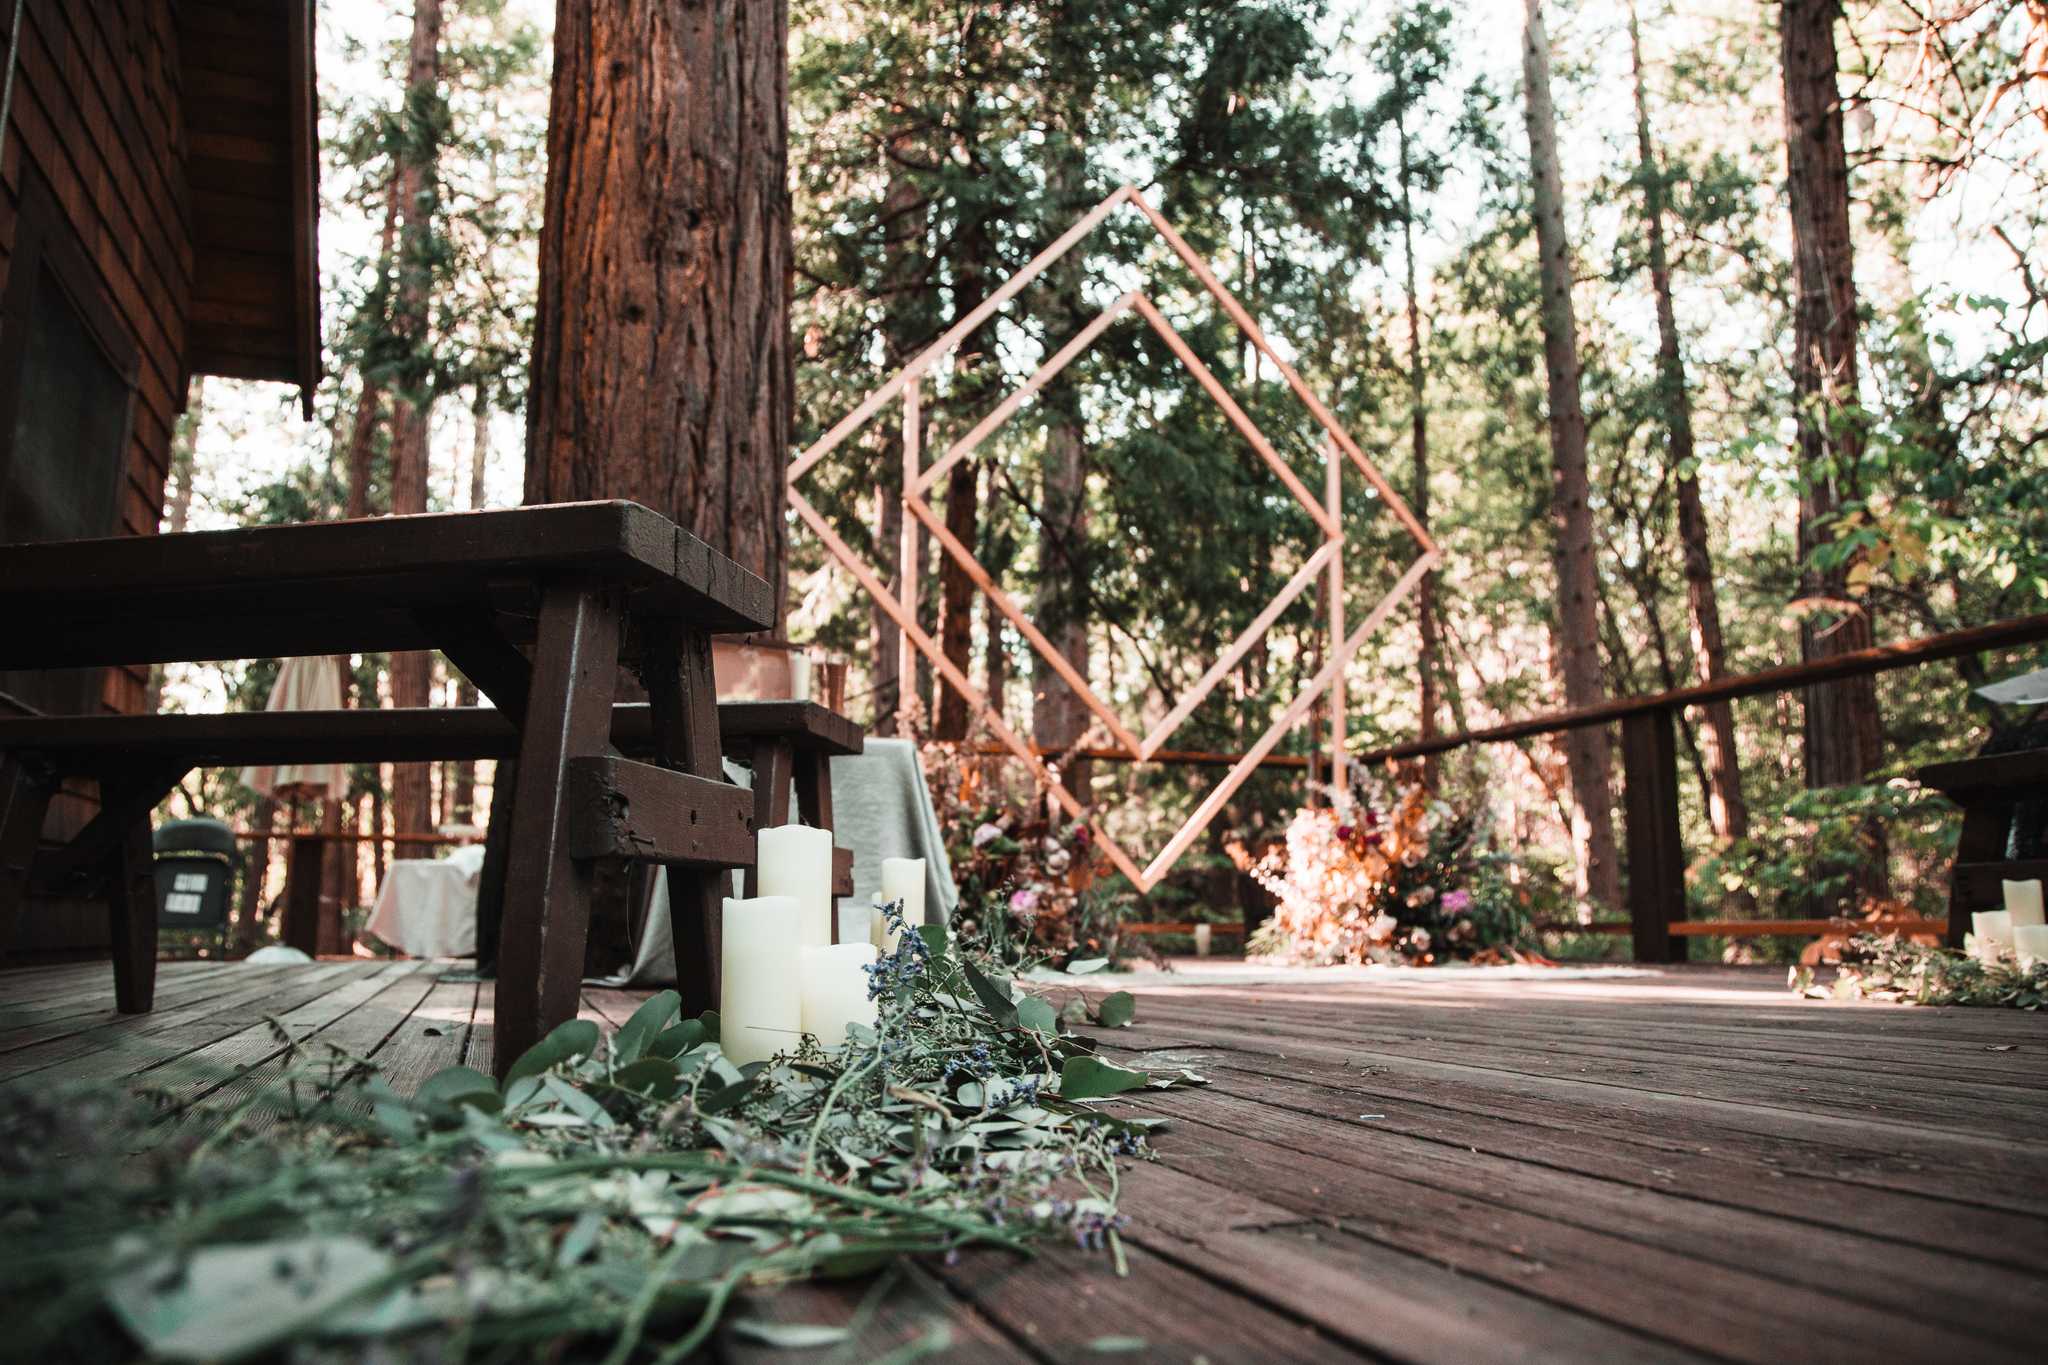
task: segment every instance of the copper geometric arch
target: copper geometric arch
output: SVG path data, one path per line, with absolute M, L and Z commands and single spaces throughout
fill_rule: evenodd
M 1117 189 L 847 415 L 789 466 L 789 504 L 902 632 L 906 653 L 921 653 L 1071 816 L 1087 824 L 1099 847 L 1142 894 L 1152 889 L 1221 810 L 1232 794 L 1333 683 L 1358 649 L 1441 556 L 1438 546 L 1395 490 L 1197 253 L 1134 186 Z M 1261 613 L 1147 735 L 1135 736 L 942 522 L 925 497 L 929 489 L 1120 318 L 1134 310 L 1147 321 L 1321 530 L 1325 539 Z M 1415 540 L 1421 553 L 1361 624 L 1345 635 L 1340 615 L 1332 621 L 1340 641 L 1319 670 L 1159 852 L 1142 869 L 944 653 L 916 619 L 915 527 L 921 522 L 1032 647 L 1102 722 L 1117 746 L 1136 759 L 1149 759 L 1318 575 L 1340 576 L 1345 537 L 1336 495 L 1345 459 L 1361 473 Z M 1126 202 L 1135 206 L 1303 403 L 1325 434 L 1329 489 L 1323 502 L 1315 497 L 1154 304 L 1139 290 L 1123 294 L 927 468 L 920 468 L 924 376 L 985 321 Z M 903 426 L 904 581 L 901 594 L 892 594 L 879 574 L 852 550 L 796 486 L 810 470 L 892 401 L 901 402 Z

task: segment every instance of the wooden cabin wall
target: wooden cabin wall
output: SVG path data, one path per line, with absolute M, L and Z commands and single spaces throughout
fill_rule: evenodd
M 116 495 L 116 532 L 154 535 L 161 515 L 174 420 L 184 404 L 187 381 L 185 326 L 193 275 L 177 45 L 170 0 L 27 0 L 0 170 L 0 291 L 14 261 L 17 230 L 31 168 L 49 188 L 70 235 L 89 261 L 110 312 L 127 331 L 139 354 L 124 474 Z M 4 956 L 12 964 L 105 954 L 108 940 L 102 908 L 43 902 L 22 918 Z M 143 706 L 146 669 L 106 669 L 100 701 L 110 711 L 134 712 Z M 89 818 L 96 804 L 89 786 L 69 791 L 54 804 L 45 837 L 66 838 Z M 13 5 L 0 6 L 0 27 L 10 23 Z

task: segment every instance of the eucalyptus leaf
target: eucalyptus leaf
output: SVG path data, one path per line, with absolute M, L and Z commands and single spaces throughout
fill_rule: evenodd
M 508 1098 L 514 1082 L 595 1053 L 601 1041 L 601 1031 L 596 1023 L 585 1019 L 573 1019 L 559 1025 L 518 1059 L 507 1071 L 504 1084 Z
M 1059 1092 L 1061 1098 L 1070 1101 L 1104 1098 L 1147 1086 L 1151 1079 L 1148 1073 L 1119 1066 L 1091 1056 L 1077 1056 L 1066 1059 L 1062 1071 Z
M 1117 991 L 1107 996 L 1101 1001 L 1098 1011 L 1098 1021 L 1102 1027 L 1117 1028 L 1129 1026 L 1134 1019 L 1136 1008 L 1135 998 L 1129 991 Z
M 772 1322 L 759 1319 L 735 1319 L 729 1327 L 733 1335 L 779 1350 L 806 1350 L 835 1345 L 848 1339 L 851 1333 L 847 1327 L 821 1324 Z
M 985 1009 L 1003 1026 L 1015 1025 L 1019 1018 L 1017 1006 L 1010 997 L 1006 983 L 1000 985 L 964 960 L 958 965 L 968 984 Z
M 415 1095 L 415 1102 L 422 1106 L 439 1105 L 472 1104 L 489 1111 L 495 1111 L 502 1105 L 496 1082 L 490 1077 L 472 1068 L 457 1065 L 445 1068 L 429 1077 L 421 1084 Z
M 1022 1025 L 1046 1036 L 1058 1036 L 1058 1014 L 1049 1003 L 1038 997 L 1028 995 L 1016 1002 L 1017 1017 Z
M 664 990 L 648 998 L 617 1031 L 611 1040 L 610 1055 L 614 1066 L 627 1065 L 646 1055 L 650 1044 L 675 1021 L 680 1011 L 680 997 L 675 990 Z
M 658 1056 L 645 1056 L 615 1071 L 612 1078 L 614 1084 L 622 1088 L 644 1094 L 656 1099 L 670 1099 L 679 1092 L 681 1085 L 677 1064 L 670 1058 Z
M 182 1256 L 167 1254 L 114 1277 L 104 1291 L 109 1308 L 149 1355 L 168 1360 L 228 1360 L 247 1356 L 305 1332 L 336 1307 L 376 1286 L 392 1269 L 391 1256 L 357 1237 L 309 1235 L 272 1241 L 199 1247 Z
M 1101 971 L 1109 965 L 1109 959 L 1105 957 L 1078 959 L 1070 962 L 1066 969 L 1068 975 L 1086 975 Z
M 675 1058 L 710 1040 L 712 1036 L 700 1020 L 687 1020 L 664 1030 L 648 1043 L 645 1055 Z
M 755 1086 L 757 1076 L 749 1076 L 699 1099 L 698 1111 L 705 1114 L 717 1114 L 732 1108 L 745 1099 Z

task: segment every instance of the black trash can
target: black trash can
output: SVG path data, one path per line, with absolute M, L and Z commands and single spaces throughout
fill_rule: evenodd
M 199 818 L 168 822 L 153 832 L 153 845 L 160 928 L 220 932 L 224 953 L 237 872 L 241 864 L 232 827 L 220 820 Z

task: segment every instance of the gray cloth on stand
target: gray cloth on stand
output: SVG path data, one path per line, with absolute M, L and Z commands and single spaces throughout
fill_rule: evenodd
M 927 922 L 946 923 L 957 907 L 960 895 L 952 877 L 942 834 L 914 740 L 869 737 L 863 754 L 835 757 L 831 761 L 836 844 L 854 851 L 854 905 L 868 905 L 881 886 L 881 860 L 892 857 L 921 858 L 926 862 Z
M 944 923 L 959 903 L 938 822 L 914 741 L 870 737 L 862 754 L 831 759 L 835 844 L 854 853 L 854 893 L 847 904 L 866 907 L 880 888 L 882 858 L 920 857 L 926 860 L 928 922 Z M 590 984 L 610 987 L 671 986 L 676 980 L 665 869 L 657 869 L 635 961 L 625 974 L 592 980 Z M 744 787 L 751 788 L 751 772 L 727 763 L 727 777 Z

